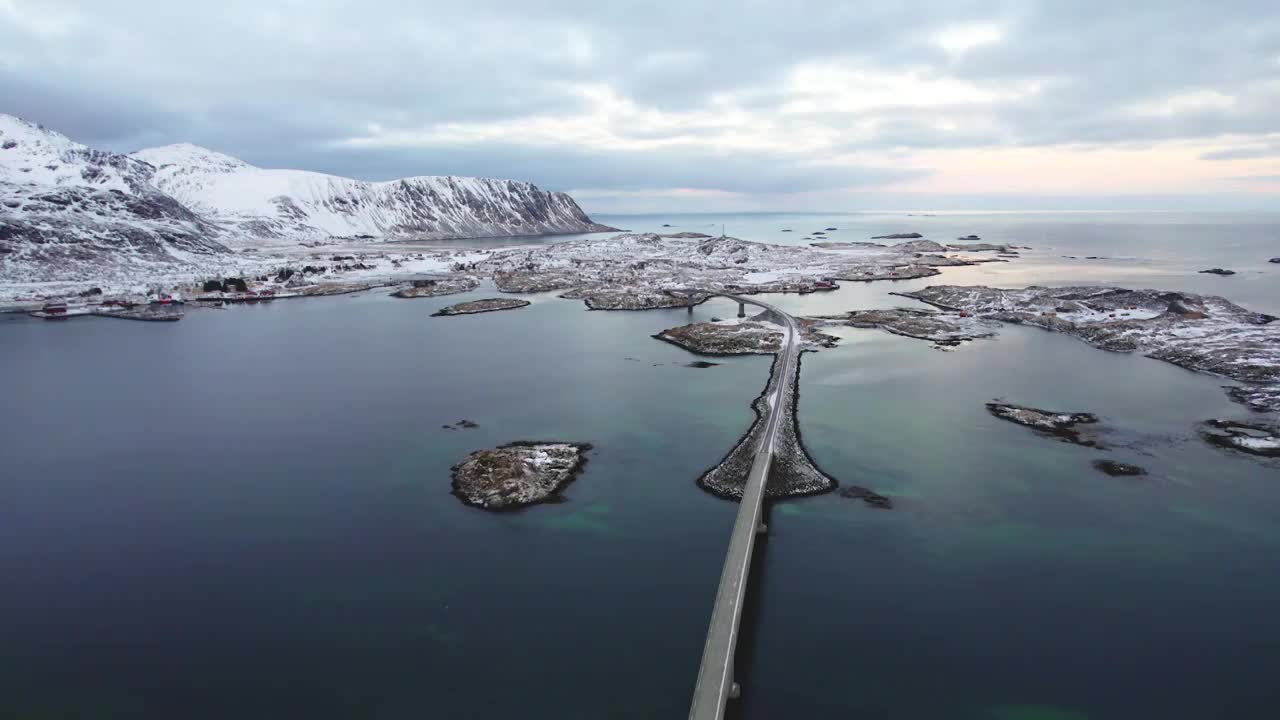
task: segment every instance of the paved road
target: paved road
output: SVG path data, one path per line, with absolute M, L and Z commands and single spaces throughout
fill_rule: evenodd
M 730 540 L 711 619 L 689 716 L 690 720 L 711 720 L 724 717 L 726 701 L 737 694 L 734 678 L 734 660 L 751 557 L 761 521 L 765 485 L 768 477 L 778 430 L 786 420 L 784 412 L 786 393 L 791 392 L 791 373 L 798 359 L 800 347 L 799 329 L 795 319 L 771 305 L 749 297 L 725 296 L 731 299 L 765 308 L 785 321 L 786 335 L 782 348 L 774 364 L 771 382 L 774 387 L 767 400 L 769 407 L 764 434 L 760 437 Z

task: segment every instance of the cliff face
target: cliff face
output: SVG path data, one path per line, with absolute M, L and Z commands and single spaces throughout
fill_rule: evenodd
M 613 230 L 593 222 L 567 194 L 546 192 L 529 183 L 508 180 L 444 176 L 408 178 L 385 182 L 368 182 L 312 172 L 258 168 L 231 157 L 192 145 L 175 145 L 139 151 L 131 156 L 155 167 L 155 186 L 230 231 L 229 243 L 238 244 L 270 244 L 333 236 L 352 237 L 443 239 L 593 232 Z

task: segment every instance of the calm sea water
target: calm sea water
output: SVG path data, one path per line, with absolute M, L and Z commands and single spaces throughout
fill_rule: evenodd
M 684 367 L 693 357 L 648 335 L 690 319 L 686 312 L 602 313 L 544 294 L 519 312 L 431 319 L 438 306 L 493 293 L 484 289 L 468 296 L 402 301 L 378 293 L 193 312 L 180 324 L 0 319 L 0 578 L 0 717 L 43 718 L 665 718 L 685 715 L 735 505 L 702 494 L 693 481 L 737 440 L 768 371 L 767 357 L 732 358 L 707 370 Z M 740 675 L 742 717 L 1049 719 L 1269 717 L 1280 702 L 1273 665 L 1280 648 L 1280 470 L 1205 446 L 1193 426 L 1207 417 L 1246 417 L 1213 379 L 1145 358 L 1100 352 L 1068 337 L 1010 326 L 997 339 L 946 352 L 877 331 L 844 330 L 842 347 L 804 356 L 800 426 L 814 458 L 837 479 L 893 495 L 896 509 L 880 512 L 831 494 L 774 505 Z M 1280 224 L 1275 217 L 962 215 L 911 217 L 900 215 L 607 216 L 600 221 L 637 230 L 703 228 L 757 240 L 803 242 L 802 232 L 836 226 L 835 240 L 914 230 L 943 241 L 967 234 L 1034 247 L 1021 262 L 948 270 L 940 277 L 900 283 L 851 284 L 832 294 L 773 297 L 797 314 L 903 304 L 886 293 L 941 282 L 1003 285 L 1111 282 L 1219 293 L 1254 309 L 1280 313 Z M 497 516 L 466 507 L 449 495 L 449 466 L 475 448 L 538 437 L 587 441 L 596 447 L 565 502 Z M 1100 414 L 1110 452 L 1056 443 L 988 416 L 982 403 L 993 399 Z M 1089 466 L 1103 456 L 1147 466 L 1147 478 L 1108 478 Z M 694 319 L 731 315 L 733 306 L 717 300 L 695 309 Z M 1215 265 L 1239 271 L 1229 279 L 1195 273 Z M 481 423 L 477 430 L 442 430 L 463 417 Z

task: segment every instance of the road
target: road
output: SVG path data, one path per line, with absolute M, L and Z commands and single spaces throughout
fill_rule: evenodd
M 760 437 L 731 536 L 713 610 L 689 716 L 690 720 L 717 720 L 724 717 L 726 702 L 739 694 L 734 677 L 734 661 L 749 570 L 756 537 L 763 529 L 761 521 L 765 487 L 774 454 L 775 439 L 785 419 L 786 393 L 791 392 L 791 376 L 800 352 L 800 330 L 794 318 L 771 305 L 748 297 L 725 295 L 730 299 L 764 308 L 785 322 L 786 334 L 783 345 L 774 363 L 771 381 L 772 390 L 767 399 L 769 408 L 764 434 Z

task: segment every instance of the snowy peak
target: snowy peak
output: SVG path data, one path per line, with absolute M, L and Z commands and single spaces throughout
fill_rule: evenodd
M 77 186 L 136 193 L 149 182 L 152 169 L 125 155 L 91 149 L 60 134 L 14 116 L 0 114 L 0 182 L 23 186 Z
M 178 143 L 138 151 L 131 153 L 132 157 L 147 163 L 160 170 L 176 166 L 186 168 L 219 168 L 230 171 L 243 167 L 250 167 L 240 159 L 190 143 Z

